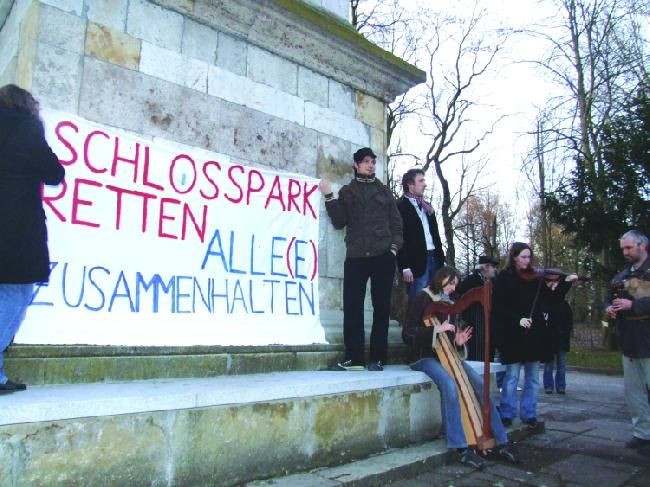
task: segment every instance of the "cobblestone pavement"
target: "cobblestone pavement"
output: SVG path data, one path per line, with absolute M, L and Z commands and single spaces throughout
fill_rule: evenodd
M 536 486 L 561 487 L 584 486 L 607 487 L 650 487 L 650 457 L 642 456 L 633 450 L 626 448 L 624 444 L 631 436 L 632 427 L 624 403 L 622 377 L 570 372 L 567 375 L 567 394 L 563 396 L 555 394 L 548 395 L 541 391 L 538 406 L 539 419 L 546 422 L 546 432 L 530 436 L 515 445 L 524 463 L 520 465 L 513 465 L 494 460 L 480 472 L 456 463 L 438 467 L 409 479 L 404 479 L 384 485 L 393 487 L 462 486 L 480 487 L 485 486 Z

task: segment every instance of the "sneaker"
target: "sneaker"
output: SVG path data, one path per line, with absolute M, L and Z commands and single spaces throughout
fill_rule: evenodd
M 25 384 L 19 383 L 9 380 L 7 380 L 7 382 L 3 384 L 0 384 L 0 392 L 10 392 L 26 390 L 26 388 L 27 388 Z
M 368 371 L 383 371 L 384 369 L 382 362 L 383 361 L 377 361 L 375 362 L 371 362 L 368 366 Z
M 330 366 L 329 370 L 336 371 L 364 371 L 364 364 L 354 364 L 351 360 L 347 360 L 347 361 L 336 363 Z
M 528 431 L 535 433 L 541 432 L 545 430 L 545 426 L 543 422 L 539 422 L 536 418 L 529 418 L 531 419 L 523 420 L 524 425 L 525 424 L 526 424 Z
M 565 395 L 565 390 L 558 390 L 557 393 L 561 395 Z
M 501 418 L 502 423 L 505 427 L 509 427 L 512 426 L 512 422 L 513 422 L 511 418 Z
M 517 464 L 521 463 L 520 457 L 516 454 L 511 445 L 505 444 L 497 447 L 495 451 L 496 455 L 502 459 L 510 463 Z
M 460 456 L 459 460 L 462 464 L 470 466 L 474 468 L 479 469 L 483 468 L 487 463 L 482 457 L 477 454 L 470 448 L 463 449 L 459 449 L 458 452 Z
M 632 439 L 628 440 L 625 445 L 628 448 L 634 449 L 638 449 L 642 447 L 650 445 L 650 440 L 643 439 L 633 436 Z
M 545 392 L 547 394 L 553 394 L 553 390 L 551 389 L 546 389 Z M 558 392 L 559 394 L 559 391 Z

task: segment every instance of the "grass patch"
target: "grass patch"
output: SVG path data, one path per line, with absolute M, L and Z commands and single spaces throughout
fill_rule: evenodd
M 622 357 L 620 351 L 609 351 L 574 348 L 568 353 L 567 360 L 568 365 L 571 366 L 586 368 L 614 374 L 623 374 Z

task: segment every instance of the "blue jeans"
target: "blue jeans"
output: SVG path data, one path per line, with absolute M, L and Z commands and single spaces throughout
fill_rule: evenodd
M 567 351 L 558 351 L 554 359 L 549 362 L 545 363 L 543 375 L 544 389 L 548 391 L 553 391 L 554 389 L 557 391 L 565 391 L 566 387 L 566 375 Z M 556 364 L 555 381 L 553 377 L 554 361 Z
M 414 279 L 412 283 L 406 283 L 406 287 L 408 296 L 409 305 L 418 292 L 425 288 L 429 283 L 438 268 L 440 268 L 442 264 L 437 262 L 433 255 L 427 255 L 426 262 L 426 268 L 423 275 Z
M 537 397 L 539 385 L 539 362 L 526 362 L 524 363 L 514 363 L 506 365 L 506 374 L 502 386 L 500 398 L 500 410 L 502 418 L 511 420 L 515 418 L 517 414 L 517 386 L 520 374 L 520 370 L 523 364 L 525 374 L 523 391 L 521 395 L 519 416 L 524 421 L 537 418 L 536 409 Z
M 25 316 L 26 310 L 32 299 L 33 284 L 0 284 L 0 383 L 7 383 L 7 378 L 4 372 L 4 352 L 13 339 L 19 328 Z
M 440 393 L 441 399 L 441 413 L 445 432 L 447 448 L 466 448 L 468 444 L 462 425 L 458 391 L 454 380 L 436 358 L 424 358 L 411 365 L 412 369 L 424 372 L 434 381 Z M 492 432 L 498 445 L 507 443 L 507 436 L 494 402 L 490 398 L 490 423 Z M 463 366 L 480 402 L 482 401 L 483 380 L 474 370 L 463 361 Z

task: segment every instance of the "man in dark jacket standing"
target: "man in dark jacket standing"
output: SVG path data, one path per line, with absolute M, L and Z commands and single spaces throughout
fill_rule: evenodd
M 49 260 L 45 219 L 41 198 L 41 184 L 56 185 L 64 179 L 64 169 L 46 142 L 42 125 L 39 116 L 38 105 L 29 92 L 14 85 L 8 85 L 0 88 L 0 392 L 4 393 L 27 389 L 25 385 L 8 380 L 3 368 L 3 354 L 17 332 L 32 298 L 33 283 L 47 282 L 49 275 Z
M 436 270 L 444 265 L 445 260 L 435 214 L 430 204 L 424 200 L 423 196 L 426 188 L 425 175 L 421 169 L 413 168 L 404 174 L 402 180 L 403 195 L 398 202 L 398 207 L 403 223 L 403 236 L 404 244 L 397 256 L 398 267 L 401 271 L 407 287 L 408 300 L 409 304 L 418 292 L 428 285 Z
M 605 305 L 610 317 L 614 318 L 618 327 L 623 357 L 625 399 L 632 418 L 633 430 L 633 438 L 626 443 L 626 447 L 636 449 L 639 454 L 650 456 L 650 404 L 648 400 L 648 391 L 650 387 L 650 295 L 640 290 L 650 285 L 650 260 L 648 256 L 648 236 L 632 230 L 625 233 L 619 241 L 625 260 L 631 265 L 613 278 L 612 284 L 627 282 L 628 292 L 623 296 L 614 299 L 610 291 L 607 296 Z
M 340 189 L 338 198 L 334 198 L 330 183 L 324 178 L 320 183 L 320 190 L 324 194 L 327 213 L 336 229 L 346 228 L 346 254 L 343 289 L 345 360 L 332 366 L 332 370 L 364 370 L 364 356 L 365 335 L 364 330 L 364 300 L 367 282 L 370 278 L 373 310 L 373 322 L 370 340 L 370 360 L 368 370 L 381 371 L 387 358 L 387 340 L 392 284 L 395 271 L 395 257 L 402 244 L 402 222 L 391 191 L 375 177 L 376 156 L 370 148 L 361 148 L 353 155 L 355 178 Z

